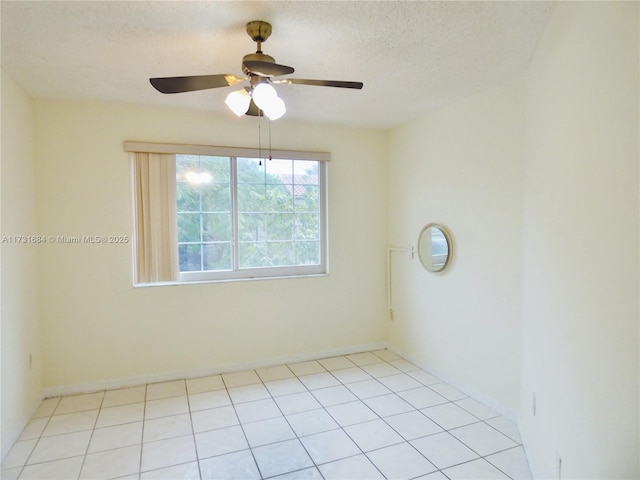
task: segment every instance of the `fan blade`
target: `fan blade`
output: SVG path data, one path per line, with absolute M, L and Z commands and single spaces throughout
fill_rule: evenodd
M 293 84 L 297 84 L 317 86 L 323 86 L 344 88 L 359 89 L 363 89 L 363 83 L 361 82 L 342 81 L 324 80 L 298 79 L 284 79 L 281 83 Z
M 151 78 L 150 82 L 152 86 L 162 93 L 169 94 L 193 91 L 230 86 L 242 81 L 243 80 L 232 75 L 219 74 L 219 75 L 188 76 L 180 77 Z
M 294 72 L 294 68 L 289 66 L 273 63 L 254 60 L 247 60 L 243 62 L 244 67 L 250 72 L 257 75 L 267 77 L 277 76 L 290 74 Z

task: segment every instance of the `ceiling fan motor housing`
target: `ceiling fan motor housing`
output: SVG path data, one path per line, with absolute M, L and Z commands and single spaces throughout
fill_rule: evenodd
M 249 69 L 247 69 L 243 62 L 250 61 L 258 61 L 275 64 L 275 60 L 272 56 L 265 54 L 261 52 L 252 53 L 248 54 L 243 57 L 242 69 L 245 74 L 248 75 L 251 73 Z

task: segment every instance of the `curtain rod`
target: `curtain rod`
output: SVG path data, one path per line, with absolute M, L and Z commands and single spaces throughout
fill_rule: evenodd
M 202 155 L 221 156 L 240 157 L 259 158 L 259 149 L 255 148 L 232 147 L 200 145 L 157 143 L 130 141 L 125 141 L 123 145 L 125 151 L 130 152 L 160 153 L 163 154 L 183 154 Z M 277 159 L 302 160 L 308 160 L 329 162 L 331 158 L 331 154 L 327 152 L 316 152 L 272 149 L 271 154 L 272 158 Z

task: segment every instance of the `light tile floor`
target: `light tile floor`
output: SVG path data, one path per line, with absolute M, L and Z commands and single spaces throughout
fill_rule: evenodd
M 180 479 L 374 479 L 530 479 L 530 472 L 515 424 L 387 349 L 319 360 L 192 379 L 172 381 L 81 395 L 45 399 L 3 462 L 1 479 Z

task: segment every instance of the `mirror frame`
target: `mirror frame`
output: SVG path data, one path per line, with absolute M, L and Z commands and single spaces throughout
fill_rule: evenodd
M 450 263 L 453 252 L 453 247 L 450 234 L 446 228 L 440 224 L 434 223 L 429 223 L 421 230 L 418 237 L 417 248 L 418 256 L 423 267 L 428 271 L 435 273 L 441 273 L 447 268 Z M 448 250 L 447 257 L 443 265 L 436 269 L 427 265 L 423 257 L 420 247 L 421 240 L 426 231 L 432 228 L 436 228 L 440 230 L 445 238 Z

